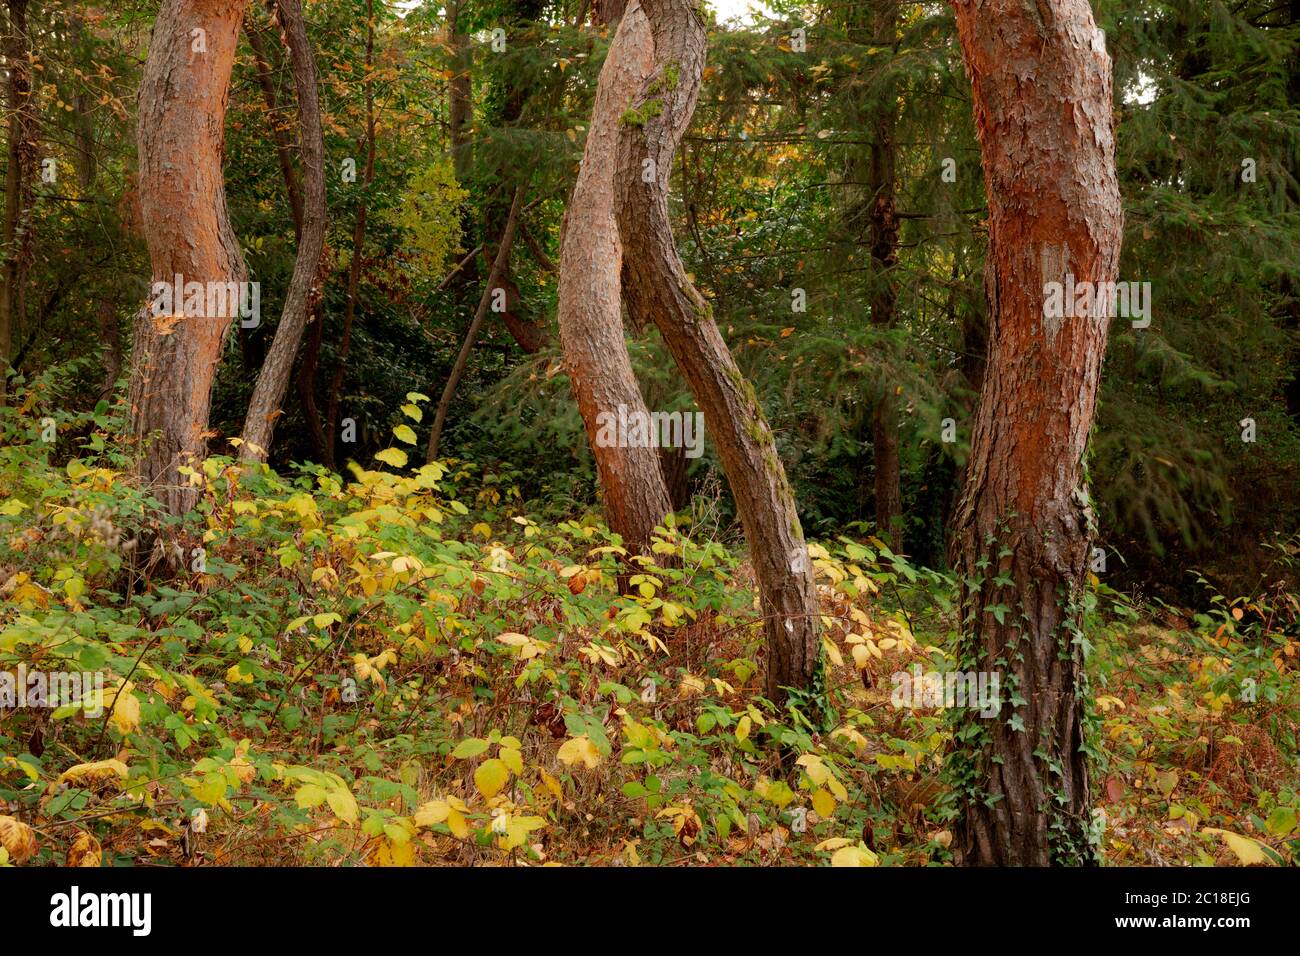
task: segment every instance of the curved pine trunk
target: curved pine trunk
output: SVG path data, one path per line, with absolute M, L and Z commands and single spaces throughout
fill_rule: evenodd
M 822 672 L 817 600 L 809 559 L 791 490 L 777 453 L 774 437 L 751 385 L 743 378 L 712 317 L 711 308 L 688 279 L 673 240 L 668 210 L 668 179 L 675 150 L 694 112 L 706 55 L 706 30 L 689 0 L 644 0 L 642 6 L 651 24 L 657 64 L 622 119 L 615 185 L 617 218 L 623 243 L 628 307 L 637 322 L 654 321 L 698 403 L 718 450 L 746 533 L 759 590 L 767 643 L 766 692 L 778 704 L 786 698 L 786 689 L 815 690 Z
M 138 145 L 140 207 L 154 281 L 171 283 L 177 274 L 187 282 L 243 282 L 247 274 L 241 251 L 229 221 L 223 182 L 224 121 L 238 36 L 247 2 L 224 0 L 164 0 L 155 23 L 139 94 Z M 204 458 L 212 385 L 232 316 L 154 316 L 148 308 L 138 317 L 134 331 L 129 395 L 132 435 L 142 444 L 137 472 L 171 514 L 182 515 L 195 505 L 199 492 L 176 471 L 181 465 L 197 466 Z
M 954 849 L 959 862 L 986 866 L 1095 863 L 1083 728 L 1082 602 L 1092 526 L 1082 462 L 1095 409 L 1109 317 L 1056 319 L 1044 317 L 1045 283 L 1115 281 L 1122 235 L 1122 215 L 1114 161 L 1111 64 L 1087 0 L 962 0 L 953 4 L 970 81 L 990 209 L 990 238 L 986 270 L 990 347 L 964 488 L 953 528 L 953 560 L 961 587 L 963 666 L 1000 674 L 1002 707 L 992 720 L 967 710 L 968 752 L 955 755 L 952 774 L 965 808 Z
M 558 320 L 565 365 L 595 460 L 609 524 L 632 553 L 648 553 L 652 533 L 672 508 L 656 448 L 602 447 L 598 440 L 601 414 L 617 414 L 621 405 L 630 414 L 648 414 L 626 348 L 621 311 L 622 248 L 614 213 L 614 168 L 617 153 L 619 116 L 640 88 L 655 62 L 649 23 L 637 2 L 633 0 L 622 18 L 602 68 L 584 154 L 564 225 L 560 269 Z

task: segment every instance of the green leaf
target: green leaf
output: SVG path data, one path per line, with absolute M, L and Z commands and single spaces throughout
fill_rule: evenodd
M 470 738 L 460 742 L 450 755 L 455 759 L 468 759 L 479 755 L 487 751 L 489 745 L 488 741 L 477 738 Z
M 1285 837 L 1297 828 L 1297 808 L 1281 806 L 1273 808 L 1268 818 L 1266 825 L 1269 832 L 1276 837 Z
M 324 788 L 315 784 L 306 784 L 298 789 L 295 793 L 295 800 L 300 808 L 312 809 L 317 807 L 326 800 L 328 795 Z
M 355 824 L 359 817 L 359 810 L 356 800 L 350 791 L 344 785 L 337 789 L 331 790 L 326 798 L 331 809 L 338 818 L 350 824 Z

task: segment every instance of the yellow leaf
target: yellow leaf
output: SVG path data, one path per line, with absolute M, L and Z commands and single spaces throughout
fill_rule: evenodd
M 832 867 L 874 867 L 878 865 L 878 856 L 860 843 L 855 846 L 846 846 L 833 853 L 831 863 Z
M 447 825 L 454 836 L 460 839 L 467 838 L 469 831 L 469 827 L 462 813 L 459 810 L 452 808 L 446 820 Z
M 830 817 L 834 814 L 836 807 L 836 802 L 829 792 L 820 788 L 813 792 L 811 801 L 813 808 L 819 816 L 825 819 Z
M 340 780 L 336 788 L 329 791 L 326 797 L 326 801 L 333 812 L 339 819 L 350 824 L 355 824 L 359 818 L 359 808 L 355 798 L 346 785 Z
M 501 840 L 501 848 L 508 850 L 524 845 L 530 832 L 545 827 L 546 822 L 541 816 L 511 816 L 506 825 L 506 834 Z
M 560 748 L 557 755 L 559 760 L 563 763 L 571 766 L 580 761 L 589 769 L 595 768 L 601 762 L 601 756 L 594 743 L 584 734 L 566 741 Z
M 126 682 L 114 691 L 112 699 L 106 702 L 106 706 L 112 709 L 111 723 L 123 735 L 132 732 L 139 727 L 141 716 L 140 700 L 132 693 L 133 683 Z
M 822 643 L 827 655 L 835 666 L 842 666 L 844 662 L 843 657 L 838 648 L 834 643 L 824 637 Z
M 403 841 L 394 840 L 386 837 L 378 843 L 368 857 L 370 864 L 379 867 L 406 867 L 413 866 L 415 861 L 415 850 L 413 845 L 409 840 Z
M 830 771 L 826 768 L 820 756 L 812 754 L 804 754 L 797 759 L 796 764 L 803 767 L 808 776 L 816 786 L 822 786 L 830 776 Z
M 814 847 L 814 851 L 821 852 L 831 850 L 836 850 L 851 845 L 853 841 L 847 838 L 831 838 L 821 842 Z
M 741 742 L 746 740 L 752 728 L 752 719 L 747 715 L 740 717 L 735 733 L 736 739 Z
M 506 764 L 501 759 L 489 759 L 480 765 L 475 771 L 474 776 L 475 785 L 485 798 L 489 799 L 497 794 L 503 788 L 509 777 L 510 773 Z
M 685 674 L 680 683 L 678 690 L 678 696 L 684 698 L 703 694 L 705 690 L 705 684 L 701 679 L 689 674 Z
M 397 426 L 393 430 L 394 436 L 399 440 L 410 445 L 414 445 L 418 442 L 414 432 L 408 425 L 402 424 Z
M 1203 832 L 1219 834 L 1230 849 L 1244 865 L 1267 864 L 1271 862 L 1262 849 L 1257 840 L 1223 829 L 1206 827 Z
M 434 800 L 424 804 L 418 808 L 413 817 L 414 823 L 420 827 L 429 827 L 446 821 L 453 810 L 446 800 Z
M 501 760 L 514 774 L 519 775 L 523 774 L 523 763 L 521 754 L 518 749 L 502 746 L 499 751 L 499 756 Z
M 557 800 L 562 799 L 563 794 L 561 785 L 557 779 L 548 773 L 545 769 L 541 769 L 540 772 L 543 783 L 547 789 L 554 795 Z
M 407 464 L 408 458 L 405 452 L 395 447 L 391 447 L 375 454 L 375 458 L 380 461 L 397 468 L 403 467 Z
M 75 783 L 104 781 L 116 777 L 123 780 L 127 778 L 129 772 L 127 767 L 122 761 L 113 759 L 89 763 L 84 763 L 76 765 L 63 772 L 59 778 L 59 782 L 71 782 Z
M 1158 773 L 1156 779 L 1157 785 L 1161 793 L 1166 797 L 1170 796 L 1172 792 L 1177 785 L 1179 780 L 1179 775 L 1177 771 L 1171 770 Z

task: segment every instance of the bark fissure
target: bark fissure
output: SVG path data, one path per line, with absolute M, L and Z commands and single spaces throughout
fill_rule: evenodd
M 224 0 L 164 0 L 155 23 L 140 88 L 138 139 L 140 209 L 154 281 L 171 283 L 178 274 L 188 283 L 242 283 L 247 276 L 241 250 L 230 224 L 223 182 L 224 120 L 239 31 L 247 3 Z M 183 515 L 197 502 L 198 489 L 178 473 L 178 466 L 196 466 L 205 457 L 207 425 L 214 375 L 233 316 L 154 315 L 148 308 L 137 317 L 133 338 L 129 398 L 132 436 L 141 444 L 137 472 L 170 514 Z
M 954 522 L 952 559 L 961 584 L 963 666 L 1001 674 L 1002 710 L 992 721 L 967 713 L 974 753 L 958 755 L 952 769 L 963 811 L 954 847 L 957 860 L 966 864 L 1039 865 L 1094 862 L 1091 810 L 1083 742 L 1084 671 L 1080 644 L 1081 606 L 1092 527 L 1084 467 L 1109 323 L 1108 315 L 1055 321 L 1044 317 L 1044 286 L 1072 274 L 1079 283 L 1116 280 L 1123 219 L 1115 171 L 1110 61 L 1086 0 L 1045 0 L 1034 8 L 1012 0 L 971 0 L 953 3 L 970 82 L 991 214 L 985 288 L 989 306 L 989 348 L 963 492 Z
M 751 385 L 744 379 L 712 317 L 711 308 L 688 278 L 673 240 L 668 209 L 668 180 L 675 151 L 692 116 L 699 92 L 706 53 L 706 34 L 698 14 L 686 0 L 645 0 L 642 6 L 650 23 L 657 64 L 622 117 L 615 182 L 617 219 L 624 250 L 628 309 L 638 323 L 655 323 L 705 417 L 706 428 L 716 443 L 746 535 L 759 591 L 767 647 L 766 688 L 769 698 L 779 703 L 787 698 L 787 688 L 816 693 L 822 676 L 817 599 L 807 551 L 792 494 L 768 423 Z
M 616 414 L 622 405 L 631 416 L 648 414 L 626 347 L 621 310 L 622 247 L 614 211 L 614 167 L 617 156 L 619 116 L 649 74 L 655 60 L 649 23 L 637 0 L 632 0 L 621 20 L 602 67 L 583 159 L 565 220 L 561 253 L 558 320 L 565 365 L 595 461 L 609 524 L 632 553 L 647 553 L 653 531 L 672 507 L 656 449 L 649 447 L 603 447 L 598 438 L 601 414 Z

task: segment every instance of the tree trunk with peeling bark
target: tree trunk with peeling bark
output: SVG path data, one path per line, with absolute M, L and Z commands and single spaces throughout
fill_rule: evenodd
M 1077 282 L 1112 282 L 1116 278 L 1122 234 L 1122 215 L 1114 161 L 1111 64 L 1087 0 L 964 0 L 954 3 L 961 46 L 971 84 L 990 210 L 990 235 L 986 271 L 990 346 L 963 493 L 954 521 L 952 558 L 961 586 L 962 668 L 1000 674 L 1002 708 L 992 720 L 965 711 L 966 744 L 949 771 L 963 808 L 954 846 L 957 861 L 969 865 L 1088 864 L 1096 861 L 1083 733 L 1082 601 L 1092 529 L 1083 460 L 1094 412 L 1109 324 L 1108 308 L 1091 318 L 1055 319 L 1045 316 L 1045 286 L 1072 274 Z
M 619 116 L 636 94 L 655 61 L 648 20 L 636 0 L 632 0 L 620 22 L 602 68 L 583 158 L 564 224 L 560 267 L 558 320 L 565 365 L 594 456 L 609 524 L 632 553 L 647 553 L 654 529 L 672 508 L 656 448 L 603 447 L 598 440 L 601 416 L 625 408 L 629 414 L 649 414 L 630 362 L 623 329 L 621 286 L 622 248 L 614 212 L 614 167 L 617 156 Z
M 295 266 L 276 332 L 257 379 L 244 423 L 240 453 L 244 460 L 264 461 L 269 453 L 275 425 L 285 397 L 313 297 L 323 249 L 326 215 L 323 136 L 314 60 L 298 0 L 277 0 L 277 18 L 290 54 L 298 100 L 305 192 L 301 205 Z
M 616 213 L 623 245 L 628 309 L 643 322 L 654 321 L 705 417 L 706 425 L 717 446 L 744 527 L 757 580 L 767 643 L 766 692 L 778 704 L 787 698 L 787 687 L 819 696 L 823 677 L 815 586 L 794 499 L 770 429 L 752 386 L 743 378 L 713 319 L 711 308 L 686 275 L 672 236 L 668 208 L 668 180 L 674 153 L 695 109 L 706 55 L 706 33 L 698 13 L 687 0 L 643 0 L 656 50 L 656 66 L 622 117 L 615 179 Z M 820 710 L 819 699 L 807 701 Z
M 247 3 L 227 0 L 164 0 L 155 23 L 140 88 L 138 131 L 139 193 L 142 221 L 155 282 L 172 283 L 178 274 L 187 283 L 241 283 L 247 278 L 241 251 L 229 221 L 223 181 L 224 121 L 240 26 Z M 206 454 L 206 433 L 214 375 L 234 315 L 155 315 L 148 307 L 137 319 L 133 341 L 129 396 L 131 431 L 141 448 L 137 472 L 171 515 L 182 515 L 195 505 L 199 491 L 177 472 L 178 466 L 197 466 Z

